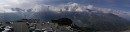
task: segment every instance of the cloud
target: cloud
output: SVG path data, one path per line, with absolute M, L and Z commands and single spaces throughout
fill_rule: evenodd
M 13 11 L 9 8 L 4 7 L 0 7 L 0 13 L 14 13 L 18 11 Z
M 37 1 L 36 3 L 37 0 L 0 0 L 0 6 L 1 10 L 0 8 L 0 13 L 4 13 L 2 12 L 7 13 L 13 13 L 18 11 L 12 11 L 11 8 L 16 8 L 27 9 L 31 8 L 35 5 L 37 5 Z
M 35 2 L 37 1 L 31 0 L 0 0 L 0 6 L 7 7 L 18 7 L 22 8 L 20 7 L 25 8 L 23 7 L 27 8 L 32 6 L 37 3 Z
M 39 13 L 40 12 L 45 12 L 43 13 L 48 12 L 50 15 L 50 11 L 51 13 L 52 11 L 56 13 L 60 13 L 68 11 L 66 12 L 87 12 L 85 13 L 89 12 L 88 13 L 91 11 L 88 11 L 88 9 L 95 13 L 110 13 L 120 16 L 126 16 L 130 14 L 125 15 L 127 14 L 122 14 L 125 13 L 119 10 L 112 9 L 108 8 L 104 8 L 98 7 L 91 5 L 83 5 L 76 3 L 72 3 L 68 4 L 61 4 L 56 6 L 52 5 L 35 5 L 37 6 L 33 7 L 33 10 L 31 11 Z
M 0 0 L 0 8 L 2 8 L 2 9 L 0 9 L 2 13 L 2 11 L 6 11 L 7 10 L 7 11 L 11 11 L 11 9 L 10 8 L 16 8 L 17 7 L 17 8 L 21 8 L 21 9 L 31 9 L 32 8 L 33 9 L 33 12 L 38 12 L 38 11 L 46 10 L 48 6 L 52 6 L 49 9 L 57 12 L 57 11 L 60 11 L 62 9 L 62 10 L 67 10 L 65 9 L 66 5 L 68 5 L 68 11 L 72 11 L 73 10 L 73 11 L 78 11 L 79 12 L 79 11 L 87 11 L 85 10 L 86 9 L 86 6 L 84 5 L 83 6 L 80 6 L 81 4 L 74 3 L 70 5 L 68 4 L 67 3 L 70 3 L 71 1 L 70 0 L 53 0 L 51 1 L 51 0 Z M 103 11 L 104 13 L 109 13 L 109 12 L 112 12 L 110 11 L 111 9 L 99 8 L 96 10 Z M 57 3 L 55 3 L 55 4 L 58 4 L 55 6 L 55 5 L 45 5 L 49 3 L 51 3 L 54 4 L 53 2 L 57 2 Z M 88 9 L 93 9 L 93 5 L 89 5 L 87 6 Z M 78 0 L 75 0 L 74 2 L 77 2 Z M 75 8 L 74 6 L 77 6 L 78 8 Z M 83 1 L 87 1 L 87 0 L 83 0 Z M 65 2 L 63 2 L 63 3 L 61 1 L 65 1 Z M 59 3 L 62 3 L 62 4 L 59 4 Z M 16 11 L 13 11 L 11 13 Z M 126 6 L 128 6 L 127 4 Z M 105 12 L 104 10 L 106 10 Z M 8 9 L 5 9 L 8 8 Z M 111 2 L 111 0 L 110 1 Z M 72 1 L 73 2 L 73 1 Z M 78 2 L 79 3 L 79 2 Z M 64 4 L 63 4 L 64 3 Z M 65 3 L 66 3 L 66 4 Z M 9 13 L 9 12 L 8 12 Z

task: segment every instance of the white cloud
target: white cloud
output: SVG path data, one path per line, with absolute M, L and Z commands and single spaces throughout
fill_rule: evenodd
M 9 12 L 13 12 L 15 11 L 11 11 L 10 7 L 11 8 L 16 8 L 14 7 L 25 9 L 31 8 L 35 5 L 37 5 L 37 0 L 0 0 L 0 6 L 1 10 L 0 8 L 0 13 L 3 13 L 3 11 L 9 13 Z M 7 8 L 9 9 L 6 9 Z
M 18 11 L 12 11 L 10 8 L 0 7 L 0 13 L 14 13 Z
M 0 0 L 0 6 L 5 7 L 16 7 L 25 8 L 29 8 L 37 3 L 37 1 L 35 0 Z
M 7 11 L 7 12 L 15 12 L 15 11 L 11 11 L 9 8 L 15 8 L 15 7 L 22 8 L 23 9 L 24 8 L 25 9 L 33 8 L 34 10 L 33 11 L 37 12 L 41 10 L 46 10 L 47 8 L 45 7 L 46 5 L 44 6 L 44 4 L 43 4 L 44 7 L 39 7 L 42 6 L 41 4 L 40 5 L 38 1 L 41 1 L 41 0 L 0 0 L 0 7 L 1 9 L 0 9 L 0 13 L 2 13 L 2 11 Z M 83 6 L 86 7 L 86 8 L 81 7 L 79 4 L 76 3 L 72 3 L 68 5 L 68 11 L 76 10 L 75 11 L 86 11 L 85 9 L 87 8 L 87 9 L 93 9 L 94 8 L 93 5 Z M 59 5 L 59 6 L 53 6 L 50 8 L 50 10 L 60 11 L 61 8 L 62 10 L 66 10 L 64 9 L 65 5 L 63 5 L 64 7 L 63 7 Z M 104 9 L 97 9 L 97 10 L 102 10 L 103 12 L 109 13 L 110 10 L 109 9 L 105 9 L 105 10 L 107 10 L 107 11 L 104 11 Z M 44 0 L 42 0 L 43 2 Z M 77 6 L 77 8 L 75 8 Z M 8 8 L 8 9 L 7 9 Z

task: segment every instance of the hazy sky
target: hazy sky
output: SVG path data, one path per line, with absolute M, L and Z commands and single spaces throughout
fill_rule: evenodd
M 90 4 L 98 7 L 103 7 L 107 8 L 118 9 L 130 11 L 130 0 L 49 0 L 46 2 L 49 2 L 49 4 L 57 4 L 64 3 L 73 2 L 81 4 L 88 5 Z
M 8 9 L 8 7 L 17 7 L 28 8 L 38 4 L 46 4 L 53 5 L 64 4 L 72 2 L 73 3 L 78 3 L 84 5 L 90 5 L 88 4 L 98 7 L 109 8 L 114 9 L 118 9 L 124 11 L 130 11 L 130 0 L 0 0 L 0 8 L 5 8 Z M 3 9 L 0 9 L 1 10 Z

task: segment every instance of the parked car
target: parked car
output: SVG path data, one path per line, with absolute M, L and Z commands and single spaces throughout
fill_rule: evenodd
M 4 26 L 2 27 L 0 32 L 14 32 L 13 27 L 9 26 Z
M 42 29 L 42 32 L 53 32 L 55 31 L 51 28 L 45 28 L 47 29 Z
M 32 32 L 43 32 L 39 29 L 36 29 Z

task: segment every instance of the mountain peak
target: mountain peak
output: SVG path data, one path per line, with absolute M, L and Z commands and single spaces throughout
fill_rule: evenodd
M 87 9 L 93 9 L 93 5 L 89 5 L 88 4 Z

